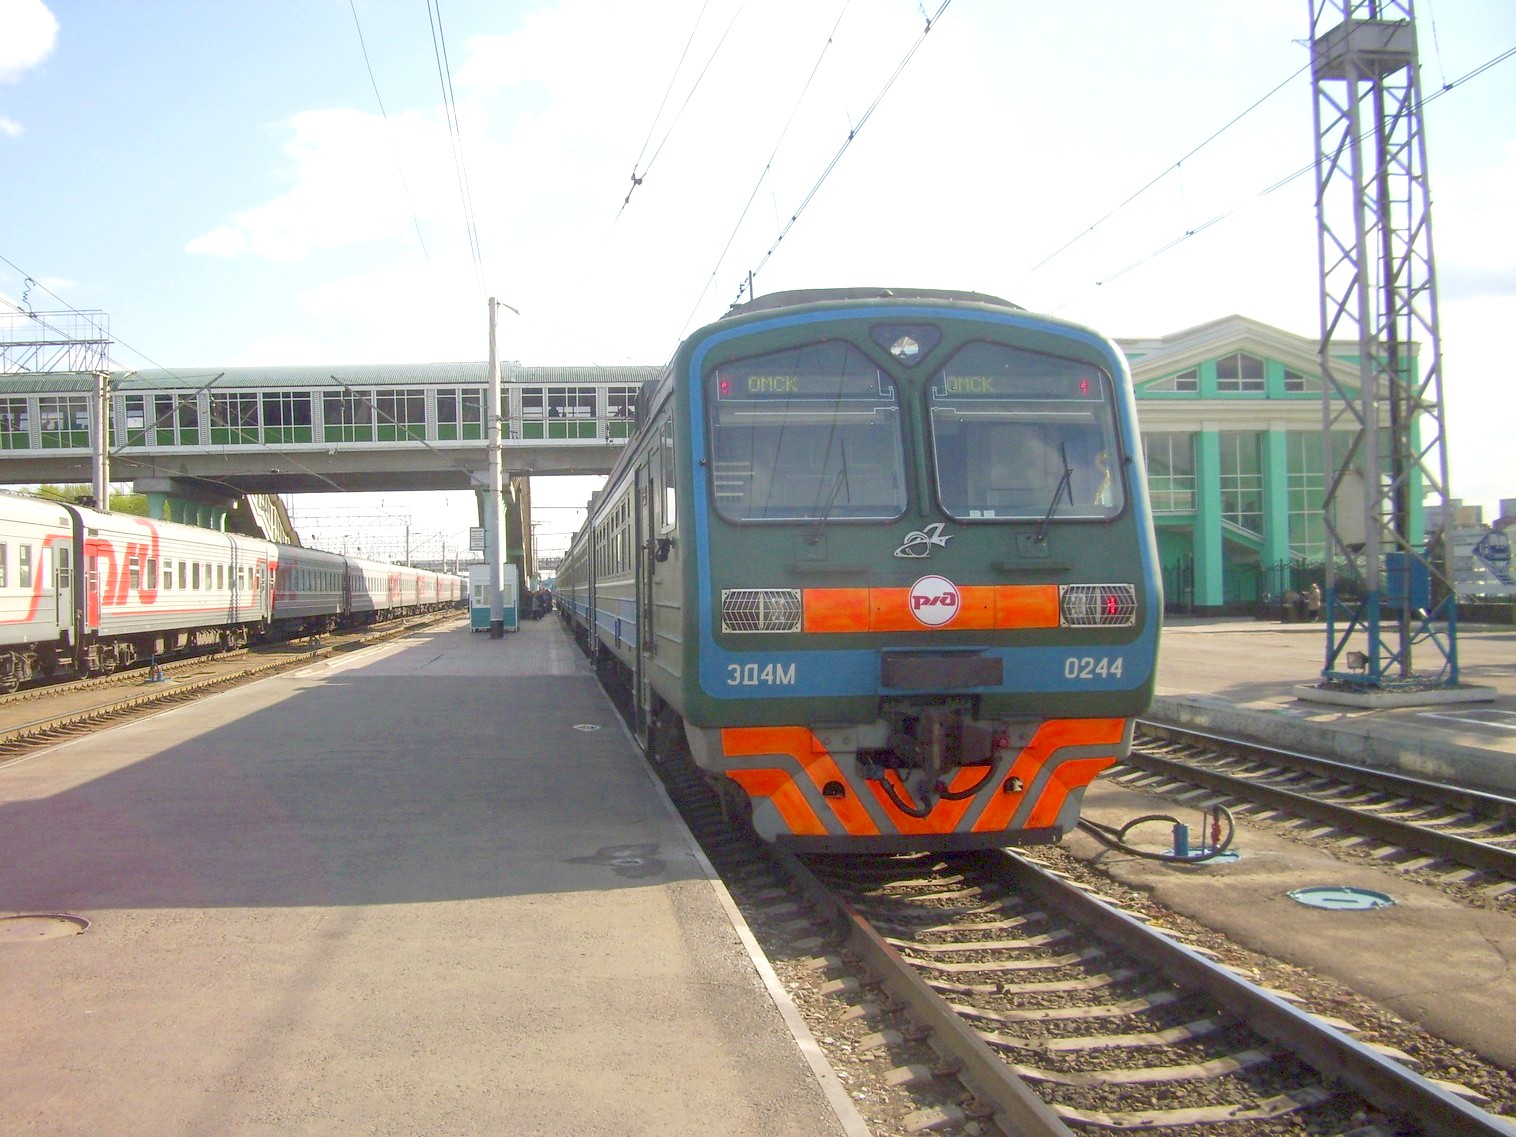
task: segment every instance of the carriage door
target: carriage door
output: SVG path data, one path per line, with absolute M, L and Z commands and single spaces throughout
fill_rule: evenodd
M 654 465 L 656 452 L 650 452 L 637 464 L 633 546 L 637 560 L 636 572 L 637 646 L 636 686 L 639 735 L 645 737 L 647 727 L 646 712 L 651 700 L 648 682 L 649 657 L 657 653 L 653 611 L 654 535 L 656 531 L 652 514 L 654 498 L 653 488 L 657 483 Z
M 102 604 L 102 592 L 106 583 L 101 567 L 99 550 L 102 542 L 86 540 L 84 561 L 86 576 L 84 584 L 85 593 L 84 599 L 85 617 L 84 627 L 80 629 L 81 634 L 85 632 L 97 632 L 101 626 Z
M 54 568 L 53 566 L 56 609 L 56 624 L 59 629 L 69 629 L 73 627 L 74 609 L 72 541 L 63 541 L 53 545 Z

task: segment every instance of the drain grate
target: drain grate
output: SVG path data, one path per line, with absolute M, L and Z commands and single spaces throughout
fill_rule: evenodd
M 1389 895 L 1371 890 L 1345 886 L 1319 886 L 1291 891 L 1289 897 L 1306 906 L 1332 910 L 1360 911 L 1392 906 L 1396 903 Z

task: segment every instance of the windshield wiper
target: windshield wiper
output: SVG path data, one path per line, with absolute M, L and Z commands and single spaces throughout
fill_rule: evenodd
M 1073 471 L 1067 460 L 1066 443 L 1060 443 L 1060 455 L 1063 466 L 1063 471 L 1036 537 L 1038 543 L 1044 542 L 1052 519 L 1055 514 L 1061 496 L 1067 489 L 1070 505 L 1074 504 L 1071 483 Z
M 839 492 L 848 482 L 848 474 L 845 443 L 841 448 L 841 465 L 829 491 L 826 500 L 806 538 L 806 543 L 810 545 L 817 544 L 828 521 Z

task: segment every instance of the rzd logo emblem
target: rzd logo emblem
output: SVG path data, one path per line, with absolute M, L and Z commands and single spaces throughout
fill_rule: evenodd
M 960 596 L 958 588 L 946 578 L 938 575 L 929 575 L 918 579 L 909 589 L 909 602 L 912 615 L 921 623 L 930 627 L 938 627 L 950 623 L 958 614 L 960 607 Z

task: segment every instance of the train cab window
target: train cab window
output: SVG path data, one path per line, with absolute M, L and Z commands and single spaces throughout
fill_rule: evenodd
M 734 521 L 897 519 L 906 508 L 906 485 L 899 396 L 895 383 L 854 345 L 834 340 L 723 364 L 710 371 L 705 379 L 710 412 L 714 503 L 720 515 Z
M 32 584 L 32 546 L 28 544 L 19 544 L 18 549 L 18 586 L 24 589 L 30 588 Z
M 929 390 L 930 419 L 937 493 L 944 512 L 958 520 L 1102 519 L 1116 516 L 1124 502 L 1110 379 L 1094 365 L 989 343 L 966 344 L 933 378 Z

